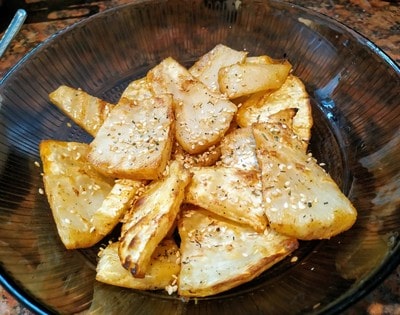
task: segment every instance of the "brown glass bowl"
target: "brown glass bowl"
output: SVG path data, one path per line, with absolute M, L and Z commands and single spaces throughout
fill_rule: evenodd
M 0 236 L 1 284 L 36 313 L 74 313 L 86 310 L 107 314 L 275 314 L 338 313 L 369 292 L 396 267 L 400 259 L 400 103 L 400 72 L 398 66 L 372 43 L 350 29 L 320 14 L 289 4 L 276 1 L 242 1 L 238 8 L 213 1 L 156 1 L 140 1 L 103 12 L 73 26 L 52 37 L 28 55 L 5 76 L 0 86 Z M 82 89 L 109 102 L 116 102 L 129 81 L 142 76 L 165 57 L 171 56 L 188 66 L 220 42 L 238 50 L 246 50 L 252 55 L 267 54 L 276 58 L 288 58 L 293 65 L 294 73 L 303 80 L 312 99 L 315 124 L 310 148 L 318 160 L 325 162 L 328 170 L 359 211 L 357 221 L 352 229 L 330 240 L 303 242 L 295 253 L 297 261 L 284 260 L 251 282 L 216 296 L 185 301 L 164 292 L 142 292 L 102 284 L 95 281 L 95 268 L 98 248 L 103 244 L 84 250 L 66 250 L 60 241 L 46 197 L 38 191 L 43 187 L 40 168 L 34 164 L 39 161 L 38 144 L 43 139 L 53 139 L 90 142 L 91 137 L 73 123 L 48 101 L 48 94 L 62 84 Z

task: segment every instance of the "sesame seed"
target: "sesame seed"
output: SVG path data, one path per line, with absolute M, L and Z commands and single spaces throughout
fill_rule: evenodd
M 313 308 L 314 309 L 318 308 L 321 304 L 322 303 L 318 303 L 314 305 Z
M 289 206 L 287 202 L 284 203 L 284 207 L 286 210 Z
M 301 209 L 305 209 L 306 207 L 304 203 L 300 201 L 298 203 L 298 208 Z
M 165 290 L 169 293 L 167 294 L 171 295 L 175 292 L 177 291 L 178 287 L 177 285 L 169 285 L 165 287 Z

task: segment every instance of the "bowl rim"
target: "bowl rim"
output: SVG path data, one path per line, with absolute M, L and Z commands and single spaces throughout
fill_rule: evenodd
M 348 290 L 346 294 L 328 304 L 323 308 L 315 311 L 318 314 L 337 314 L 346 309 L 370 293 L 390 275 L 400 264 L 400 241 L 390 250 L 390 255 L 387 255 L 383 264 L 369 275 L 357 288 L 352 288 Z M 400 83 L 400 65 L 378 46 L 364 35 L 347 25 L 327 15 L 294 3 L 277 0 L 251 0 L 254 2 L 272 4 L 275 8 L 278 4 L 286 9 L 293 8 L 298 11 L 304 12 L 316 19 L 329 25 L 336 27 L 345 32 L 349 35 L 366 49 L 386 64 L 387 68 L 393 70 L 398 77 Z M 50 46 L 54 40 L 62 36 L 66 36 L 76 28 L 80 27 L 92 22 L 93 20 L 100 19 L 109 14 L 120 10 L 126 7 L 132 7 L 149 4 L 154 0 L 137 0 L 134 2 L 121 4 L 97 13 L 76 22 L 56 32 L 38 44 L 28 52 L 6 72 L 0 80 L 0 88 L 7 84 L 8 79 L 31 58 L 38 54 Z M 4 269 L 0 263 L 0 285 L 4 287 L 13 297 L 23 305 L 36 314 L 57 314 L 49 308 L 31 293 L 24 290 L 23 286 L 15 281 Z M 168 0 L 156 0 L 159 2 L 168 2 Z

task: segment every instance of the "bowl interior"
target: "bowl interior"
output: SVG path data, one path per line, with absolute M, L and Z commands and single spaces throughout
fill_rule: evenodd
M 398 263 L 400 255 L 399 235 L 400 217 L 400 108 L 398 100 L 400 93 L 399 69 L 371 43 L 352 31 L 322 16 L 289 4 L 272 1 L 244 1 L 236 8 L 210 1 L 160 1 L 156 0 L 127 5 L 96 15 L 55 36 L 30 54 L 7 75 L 0 86 L 0 254 L 3 282 L 39 311 L 74 313 L 89 309 L 101 313 L 127 313 L 133 309 L 142 314 L 228 314 L 338 312 L 368 291 Z M 67 251 L 60 242 L 46 198 L 39 190 L 43 187 L 37 145 L 44 139 L 90 142 L 92 138 L 48 102 L 48 93 L 62 84 L 70 85 L 111 102 L 116 102 L 129 81 L 142 76 L 165 57 L 172 56 L 186 66 L 219 43 L 256 55 L 267 54 L 276 58 L 288 58 L 293 65 L 295 74 L 303 80 L 312 99 L 315 124 L 310 149 L 320 162 L 326 162 L 326 168 L 358 209 L 358 220 L 353 228 L 337 237 L 324 241 L 303 242 L 295 254 L 297 261 L 284 260 L 253 281 L 220 295 L 188 302 L 162 292 L 139 292 L 97 283 L 94 279 L 97 251 L 107 240 L 90 249 Z

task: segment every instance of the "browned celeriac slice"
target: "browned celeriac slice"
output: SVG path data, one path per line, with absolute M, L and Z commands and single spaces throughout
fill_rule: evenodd
M 219 159 L 221 155 L 220 145 L 213 145 L 205 151 L 201 153 L 195 154 L 191 154 L 185 151 L 179 144 L 180 143 L 175 142 L 172 150 L 171 159 L 179 161 L 183 164 L 185 168 L 189 168 L 195 166 L 210 166 L 215 164 Z
M 124 98 L 116 105 L 99 130 L 96 136 L 90 145 L 91 149 L 87 159 L 101 172 L 109 176 L 139 180 L 145 179 L 149 180 L 156 179 L 161 176 L 170 157 L 173 142 L 174 124 L 172 97 L 168 95 L 161 95 L 156 97 L 135 101 Z
M 171 57 L 165 59 L 158 65 L 148 72 L 147 78 L 149 83 L 156 94 L 165 93 L 169 93 L 173 95 L 175 106 L 176 130 L 176 139 L 186 152 L 193 154 L 204 152 L 209 147 L 218 143 L 228 129 L 237 109 L 236 105 L 231 102 L 221 94 L 217 92 L 209 90 L 203 83 L 190 74 L 188 70 Z
M 221 142 L 220 146 L 221 154 L 220 160 L 217 164 L 230 167 L 233 167 L 244 170 L 253 170 L 258 171 L 260 170 L 256 153 L 256 144 L 255 142 L 252 127 L 248 127 L 238 128 L 234 129 L 226 135 Z M 297 110 L 288 108 L 273 114 L 268 118 L 269 122 L 279 122 L 285 125 L 286 128 L 292 128 L 293 120 Z
M 146 77 L 144 77 L 130 82 L 121 95 L 120 99 L 125 98 L 135 101 L 140 101 L 146 98 L 150 98 L 154 97 L 154 95 L 147 81 Z
M 126 215 L 121 230 L 121 236 L 119 248 L 119 256 L 124 268 L 130 271 L 132 275 L 139 278 L 143 278 L 146 274 L 151 256 L 157 246 L 163 238 L 167 235 L 174 223 L 184 197 L 184 191 L 190 180 L 190 172 L 186 169 L 177 161 L 172 161 L 167 168 L 167 173 L 164 178 L 149 184 L 148 188 L 133 205 Z
M 233 99 L 232 102 L 233 102 L 238 106 L 238 110 L 233 121 L 238 125 L 236 126 L 240 126 L 237 121 L 237 115 L 239 111 L 242 106 L 250 106 L 250 104 L 254 105 L 255 106 L 262 97 L 273 90 L 269 90 L 265 91 L 262 91 L 246 95 Z
M 189 209 L 182 212 L 178 225 L 178 229 L 181 240 L 181 269 L 178 282 L 178 295 L 186 297 L 201 297 L 213 295 L 230 289 L 252 280 L 269 268 L 286 257 L 298 247 L 297 239 L 282 235 L 269 228 L 260 233 L 256 233 L 252 228 L 234 224 L 230 221 L 226 221 L 212 213 L 201 209 Z
M 244 128 L 238 128 L 231 132 L 226 135 L 221 142 L 220 148 L 221 152 L 220 164 L 224 166 L 237 168 L 243 170 L 252 170 L 256 171 L 259 170 L 258 160 L 256 154 L 256 146 L 253 134 L 252 127 L 246 127 Z
M 246 57 L 245 62 L 245 63 L 260 64 L 287 64 L 291 66 L 290 62 L 286 59 L 276 59 L 271 57 L 267 55 L 260 55 L 258 56 L 250 56 Z
M 63 85 L 61 85 L 54 91 L 49 94 L 50 101 L 55 105 L 77 124 L 91 135 L 95 136 L 98 130 L 108 116 L 114 105 L 89 94 L 81 89 L 77 89 Z
M 193 176 L 191 181 L 186 191 L 185 202 L 204 208 L 226 218 L 251 227 L 257 231 L 263 231 L 267 224 L 262 198 L 261 183 L 258 171 L 245 171 L 231 167 L 217 166 L 212 167 L 196 167 L 190 168 Z
M 113 187 L 114 181 L 105 177 L 94 169 L 87 160 L 87 154 L 89 151 L 89 145 L 75 142 L 66 142 L 51 140 L 45 140 L 40 143 L 40 155 L 43 166 L 43 178 L 45 191 L 56 225 L 61 240 L 67 249 L 83 248 L 92 246 L 98 242 L 104 235 L 97 232 L 91 220 L 94 214 L 101 206 Z
M 96 136 L 98 130 L 114 106 L 114 105 L 92 96 L 81 90 L 72 88 L 65 86 L 61 86 L 50 94 L 50 98 L 56 105 L 70 113 L 70 118 L 93 136 Z M 112 189 L 105 199 L 100 208 L 96 210 L 91 219 L 91 222 L 97 232 L 103 235 L 107 235 L 116 225 L 122 216 L 131 204 L 132 199 L 136 191 L 143 183 L 139 181 L 124 179 L 117 180 Z M 138 99 L 147 97 L 150 93 L 145 88 L 145 80 L 141 79 L 130 83 L 126 91 L 125 98 Z
M 99 260 L 96 269 L 96 280 L 108 284 L 123 287 L 142 290 L 155 290 L 166 289 L 170 288 L 177 290 L 177 279 L 180 269 L 180 254 L 179 249 L 175 241 L 171 239 L 166 239 L 161 241 L 152 254 L 146 274 L 144 278 L 135 278 L 129 271 L 122 267 L 118 252 L 119 243 L 115 242 L 110 244 L 105 248 L 99 252 Z
M 288 128 L 283 128 L 282 124 L 259 123 L 253 125 L 253 131 L 256 143 L 258 161 L 261 168 L 261 175 L 263 190 L 263 197 L 267 216 L 271 227 L 280 233 L 303 240 L 322 239 L 327 239 L 349 229 L 355 222 L 357 214 L 356 210 L 331 177 L 316 161 L 311 155 L 304 152 L 302 141 Z
M 210 89 L 214 91 L 219 91 L 218 78 L 218 73 L 220 68 L 234 64 L 239 63 L 243 63 L 247 55 L 247 52 L 235 50 L 222 44 L 218 44 L 211 50 L 199 58 L 195 63 L 189 70 L 192 75 L 197 78 L 202 82 Z
M 147 181 L 138 181 L 126 179 L 117 179 L 109 194 L 106 197 L 102 204 L 93 214 L 91 221 L 97 232 L 103 235 L 109 234 L 112 230 L 120 221 L 120 220 L 126 212 L 131 206 L 134 198 L 138 190 L 143 188 Z
M 310 140 L 311 134 L 311 130 L 313 123 L 312 111 L 309 96 L 302 81 L 297 77 L 290 74 L 286 80 L 280 88 L 274 91 L 268 91 L 263 95 L 257 94 L 245 101 L 239 109 L 236 116 L 236 120 L 240 127 L 246 127 L 250 126 L 254 123 L 263 122 L 268 122 L 270 116 L 282 110 L 290 108 L 296 108 L 297 112 L 293 119 L 293 130 L 301 139 L 307 142 Z
M 268 64 L 246 63 L 236 64 L 224 67 L 220 69 L 218 77 L 218 82 L 221 92 L 227 95 L 231 99 L 265 90 L 276 89 L 280 88 L 285 81 L 291 69 L 291 64 Z

